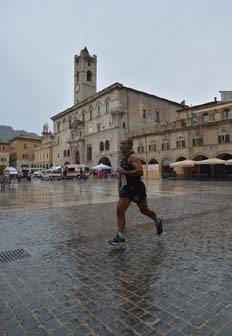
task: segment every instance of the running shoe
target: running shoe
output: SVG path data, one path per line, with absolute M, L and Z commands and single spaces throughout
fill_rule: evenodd
M 162 218 L 158 218 L 158 223 L 156 224 L 157 234 L 157 235 L 161 235 L 163 231 L 163 226 L 164 222 Z
M 112 245 L 116 246 L 121 244 L 124 243 L 125 243 L 125 238 L 120 238 L 118 234 L 117 235 L 117 236 L 113 238 L 113 239 L 109 241 L 109 244 Z

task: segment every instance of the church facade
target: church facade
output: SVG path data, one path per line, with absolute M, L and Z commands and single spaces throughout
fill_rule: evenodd
M 119 83 L 115 83 L 98 92 L 97 91 L 97 55 L 91 56 L 85 47 L 79 54 L 74 57 L 74 105 L 52 117 L 54 134 L 53 153 L 53 164 L 58 165 L 62 165 L 67 162 L 72 163 L 83 163 L 90 166 L 102 163 L 116 167 L 120 158 L 119 145 L 121 139 L 126 136 L 131 136 L 137 132 L 148 128 L 152 128 L 157 131 L 164 125 L 171 125 L 177 118 L 177 110 L 184 107 L 181 104 L 150 94 L 126 87 Z

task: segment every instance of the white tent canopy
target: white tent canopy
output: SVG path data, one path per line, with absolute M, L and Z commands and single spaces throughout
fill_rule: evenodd
M 207 159 L 199 161 L 194 161 L 195 163 L 195 165 L 210 165 L 221 164 L 225 164 L 225 162 L 227 161 L 216 158 L 209 158 L 211 159 Z
M 4 173 L 7 175 L 9 174 L 12 175 L 17 175 L 18 173 L 15 167 L 7 167 L 4 169 Z
M 16 168 L 14 167 L 6 167 L 5 169 L 6 171 L 17 172 Z
M 183 161 L 178 161 L 170 164 L 171 169 L 172 168 L 179 167 L 193 167 L 195 164 L 195 162 L 191 160 L 181 160 Z
M 49 168 L 49 171 L 53 171 L 58 170 L 62 168 L 61 166 L 53 166 Z
M 104 164 L 100 163 L 100 164 L 93 167 L 92 168 L 92 169 L 97 170 L 110 170 L 113 168 Z

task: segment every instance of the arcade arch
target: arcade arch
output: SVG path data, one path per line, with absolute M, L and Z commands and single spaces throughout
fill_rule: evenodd
M 149 164 L 158 164 L 158 161 L 155 159 L 150 159 Z
M 175 162 L 178 162 L 186 160 L 186 157 L 182 156 L 180 157 L 178 157 Z
M 161 177 L 164 178 L 168 177 L 173 175 L 173 169 L 171 168 L 170 167 L 171 160 L 168 158 L 164 158 L 161 162 Z
M 215 155 L 215 157 L 223 160 L 228 160 L 232 159 L 232 154 L 226 153 L 222 152 L 224 153 L 219 153 Z
M 196 163 L 192 170 L 192 178 L 206 179 L 210 177 L 210 172 L 211 170 L 210 165 L 198 165 Z M 200 161 L 208 159 L 209 158 L 205 155 L 203 154 L 199 154 L 194 157 L 193 158 L 194 161 Z
M 192 159 L 195 161 L 199 161 L 204 160 L 209 158 L 205 155 L 204 155 L 201 154 L 196 156 Z
M 216 165 L 215 169 L 215 173 L 217 177 L 218 176 L 224 179 L 231 178 L 232 178 L 232 165 Z M 226 160 L 226 161 L 232 159 L 232 154 L 223 152 L 224 153 L 220 152 L 222 153 L 215 154 L 215 157 L 219 159 Z

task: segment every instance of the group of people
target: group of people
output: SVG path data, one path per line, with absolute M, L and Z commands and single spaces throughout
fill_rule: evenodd
M 144 184 L 141 179 L 143 175 L 143 168 L 141 164 L 140 160 L 133 151 L 133 140 L 128 137 L 120 142 L 120 149 L 122 154 L 122 158 L 120 162 L 120 168 L 118 169 L 119 183 L 119 198 L 117 206 L 117 217 L 118 233 L 113 239 L 109 241 L 109 244 L 114 245 L 114 246 L 124 244 L 126 240 L 125 235 L 125 224 L 126 226 L 125 214 L 131 202 L 135 202 L 139 209 L 142 214 L 147 216 L 153 220 L 156 227 L 156 231 L 158 235 L 161 235 L 163 231 L 163 219 L 158 217 L 155 212 L 148 207 L 146 191 L 146 188 Z

